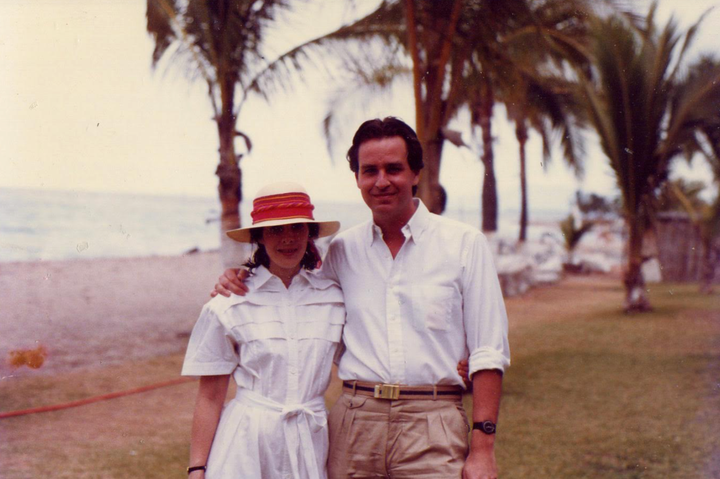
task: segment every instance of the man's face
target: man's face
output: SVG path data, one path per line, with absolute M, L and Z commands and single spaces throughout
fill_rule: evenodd
M 386 220 L 408 219 L 414 211 L 412 188 L 419 183 L 419 175 L 410 169 L 407 159 L 407 148 L 404 141 L 400 136 L 370 140 L 361 144 L 358 152 L 359 168 L 356 177 L 358 187 L 365 202 L 372 211 L 376 222 Z

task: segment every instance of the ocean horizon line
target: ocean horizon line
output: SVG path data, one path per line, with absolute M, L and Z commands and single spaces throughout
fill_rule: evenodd
M 82 191 L 0 187 L 0 262 L 116 257 L 176 256 L 192 250 L 210 251 L 218 249 L 220 245 L 219 217 L 220 207 L 218 198 L 141 194 L 89 192 Z M 345 229 L 371 219 L 370 211 L 363 202 L 331 201 L 318 200 L 316 204 L 316 217 L 322 219 L 339 219 Z M 568 213 L 556 210 L 532 210 L 530 215 L 529 234 L 538 237 L 548 231 L 557 231 L 557 221 Z M 482 225 L 479 205 L 465 205 L 447 210 L 444 215 L 478 228 Z M 511 210 L 500 210 L 498 237 L 510 239 L 517 234 L 519 213 Z M 249 224 L 251 203 L 247 201 L 241 205 L 241 224 Z
M 131 197 L 159 198 L 213 201 L 217 201 L 219 206 L 219 198 L 215 195 L 188 194 L 174 193 L 154 193 L 142 191 L 138 192 L 115 190 L 98 190 L 34 187 L 0 186 L 0 193 L 4 190 L 29 193 L 75 195 L 88 195 L 101 196 L 105 195 Z M 464 211 L 480 212 L 479 203 L 475 200 L 460 196 L 459 204 L 451 205 L 445 212 Z M 570 208 L 553 207 L 549 208 L 536 207 L 529 205 L 530 212 L 539 213 L 544 216 L 548 214 L 565 216 L 570 213 Z M 321 197 L 314 202 L 320 204 L 332 203 L 353 206 L 365 206 L 361 199 L 353 200 Z M 498 216 L 505 216 L 519 213 L 519 208 L 500 208 Z M 241 210 L 246 205 L 250 204 L 251 200 L 246 199 L 241 202 Z M 458 203 L 457 199 L 454 203 Z

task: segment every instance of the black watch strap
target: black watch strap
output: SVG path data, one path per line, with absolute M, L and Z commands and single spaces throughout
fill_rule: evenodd
M 472 425 L 474 430 L 479 430 L 486 434 L 495 434 L 496 430 L 496 424 L 491 421 L 488 420 L 480 422 L 476 422 Z
M 195 471 L 198 470 L 206 471 L 206 466 L 204 465 L 202 466 L 198 466 L 188 467 L 187 469 L 187 473 L 190 474 L 190 473 Z

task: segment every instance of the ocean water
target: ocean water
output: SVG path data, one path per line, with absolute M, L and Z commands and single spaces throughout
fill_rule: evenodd
M 130 257 L 181 254 L 195 248 L 205 251 L 219 248 L 219 201 L 215 198 L 201 198 L 105 193 L 0 188 L 0 262 L 76 259 L 110 257 Z M 363 203 L 320 202 L 316 204 L 315 215 L 317 219 L 339 219 L 346 228 L 370 219 L 370 212 Z M 447 216 L 478 227 L 481 221 L 478 206 L 446 211 Z M 502 212 L 500 220 L 500 236 L 510 239 L 517 235 L 517 212 Z M 553 221 L 565 215 L 561 212 L 533 212 L 535 220 Z M 531 238 L 558 228 L 532 225 L 528 232 Z M 242 223 L 248 225 L 250 202 L 245 202 L 241 207 Z

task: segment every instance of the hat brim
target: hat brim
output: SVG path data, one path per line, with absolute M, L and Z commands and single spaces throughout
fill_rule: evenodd
M 319 221 L 309 220 L 305 218 L 291 218 L 287 219 L 283 219 L 266 221 L 249 227 L 226 231 L 226 235 L 233 240 L 244 243 L 251 243 L 251 231 L 260 228 L 300 223 L 313 224 L 319 225 L 319 229 L 318 238 L 329 236 L 338 232 L 340 228 L 340 222 L 336 221 Z

